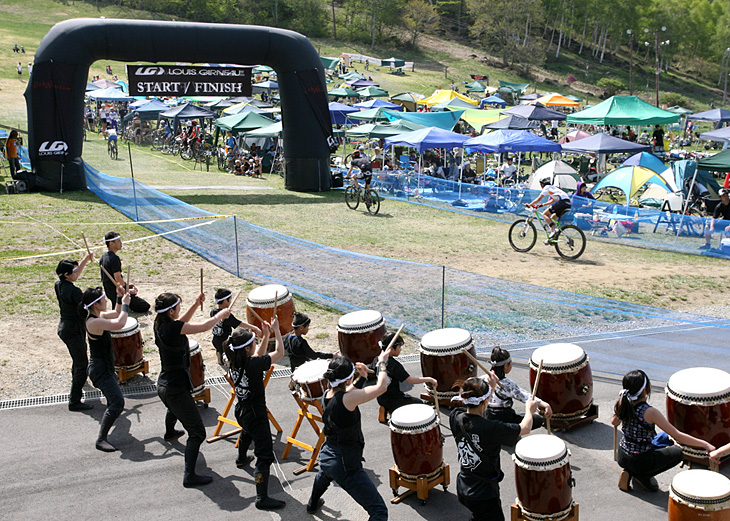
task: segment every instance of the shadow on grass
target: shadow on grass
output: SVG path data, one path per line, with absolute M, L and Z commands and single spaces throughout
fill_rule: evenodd
M 305 196 L 301 196 L 295 193 L 254 194 L 246 193 L 225 195 L 215 194 L 186 195 L 178 196 L 178 199 L 195 206 L 206 205 L 266 205 L 270 206 L 285 205 L 308 205 L 337 204 L 345 205 L 344 199 L 340 193 L 329 193 L 309 193 Z

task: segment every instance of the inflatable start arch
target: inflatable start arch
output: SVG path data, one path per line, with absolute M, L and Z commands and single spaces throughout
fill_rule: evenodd
M 62 22 L 54 26 L 41 42 L 37 51 L 32 75 L 25 93 L 28 113 L 30 159 L 37 177 L 36 190 L 86 189 L 86 182 L 82 157 L 84 96 L 90 65 L 96 61 L 222 63 L 245 65 L 267 64 L 277 72 L 283 119 L 285 185 L 287 189 L 299 191 L 322 191 L 330 189 L 329 150 L 332 134 L 323 67 L 317 52 L 305 37 L 292 31 L 266 27 L 222 24 L 102 19 L 76 19 Z

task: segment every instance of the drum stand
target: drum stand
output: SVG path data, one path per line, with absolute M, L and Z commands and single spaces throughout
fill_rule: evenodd
M 194 401 L 202 401 L 206 409 L 211 400 L 211 394 L 209 388 L 205 388 L 192 394 Z
M 120 383 L 123 383 L 130 379 L 133 376 L 139 373 L 145 375 L 149 373 L 149 362 L 143 359 L 141 362 L 132 366 L 115 367 L 116 374 Z
M 554 414 L 550 419 L 552 430 L 556 431 L 557 430 L 570 431 L 580 426 L 585 425 L 590 423 L 598 418 L 598 406 L 593 403 L 584 411 L 573 415 L 558 415 Z
M 282 455 L 282 459 L 286 459 L 293 445 L 297 446 L 313 453 L 306 465 L 297 469 L 293 472 L 296 476 L 307 471 L 312 471 L 316 464 L 321 447 L 325 440 L 325 436 L 317 422 L 322 422 L 323 409 L 319 399 L 307 400 L 303 400 L 297 391 L 293 391 L 292 395 L 299 406 L 298 417 L 294 427 L 290 436 L 287 437 L 287 443 Z M 307 444 L 296 439 L 296 436 L 305 418 L 307 419 L 318 438 L 314 446 Z M 318 416 L 307 411 L 311 405 L 319 412 Z
M 397 504 L 415 492 L 420 500 L 422 505 L 426 502 L 430 490 L 441 484 L 445 492 L 450 482 L 450 469 L 448 464 L 442 463 L 441 467 L 433 473 L 414 476 L 401 473 L 396 464 L 389 469 L 390 485 L 395 497 L 391 501 L 392 504 Z M 403 494 L 398 495 L 398 490 L 401 486 L 407 489 Z
M 564 517 L 558 517 L 562 514 L 560 513 L 552 515 L 542 514 L 531 514 L 524 511 L 518 503 L 512 504 L 510 510 L 511 514 L 510 521 L 554 521 L 579 521 L 579 503 L 573 502 L 566 516 Z
M 218 423 L 214 431 L 213 436 L 207 439 L 207 443 L 211 443 L 241 433 L 241 426 L 234 420 L 232 420 L 227 417 L 236 400 L 236 395 L 233 383 L 227 375 L 224 376 L 231 386 L 230 395 L 222 415 L 218 416 Z M 268 418 L 278 433 L 283 432 L 281 427 L 267 406 L 267 412 Z M 266 388 L 274 369 L 272 365 L 266 373 L 263 381 Z M 225 433 L 221 434 L 221 430 L 225 424 L 231 425 L 235 428 Z M 237 440 L 236 446 L 239 444 Z

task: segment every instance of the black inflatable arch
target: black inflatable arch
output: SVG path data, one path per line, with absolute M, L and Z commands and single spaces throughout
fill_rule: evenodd
M 37 51 L 33 73 L 25 93 L 28 113 L 30 159 L 37 177 L 36 188 L 40 190 L 86 189 L 86 182 L 82 159 L 84 94 L 90 65 L 99 59 L 132 62 L 154 62 L 227 63 L 243 65 L 266 64 L 277 72 L 282 108 L 286 189 L 301 191 L 321 191 L 330 189 L 328 137 L 332 135 L 327 102 L 323 66 L 317 52 L 305 37 L 295 32 L 268 27 L 221 24 L 103 19 L 76 19 L 62 22 L 54 26 L 41 42 Z

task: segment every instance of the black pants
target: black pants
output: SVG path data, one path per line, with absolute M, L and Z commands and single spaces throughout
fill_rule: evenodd
M 187 446 L 193 448 L 198 449 L 205 439 L 206 432 L 204 424 L 194 400 L 189 390 L 185 388 L 177 388 L 158 385 L 158 395 L 168 409 L 165 420 L 166 433 L 172 432 L 178 420 L 181 422 L 188 435 Z
M 505 519 L 502 510 L 500 498 L 498 497 L 487 500 L 479 500 L 467 498 L 466 496 L 458 495 L 458 500 L 472 512 L 471 521 L 504 521 Z
M 396 409 L 405 405 L 414 404 L 423 404 L 423 401 L 418 398 L 403 393 L 393 396 L 387 393 L 377 398 L 377 401 L 379 405 L 385 408 L 388 413 L 392 414 Z
M 652 450 L 636 455 L 627 454 L 621 447 L 618 451 L 617 460 L 619 466 L 626 470 L 632 475 L 646 478 L 655 476 L 679 464 L 683 458 L 682 450 L 678 445 Z
M 518 414 L 511 408 L 493 408 L 489 407 L 485 415 L 487 419 L 498 420 L 506 423 L 519 424 L 525 416 Z M 535 430 L 539 428 L 543 425 L 543 417 L 538 414 L 532 414 L 533 420 L 532 430 Z
M 100 390 L 106 399 L 107 405 L 104 416 L 112 422 L 117 419 L 122 412 L 124 407 L 124 399 L 114 368 L 110 368 L 102 361 L 92 358 L 89 367 L 89 376 L 94 386 Z
M 271 465 L 274 461 L 273 445 L 267 412 L 265 404 L 258 404 L 252 405 L 238 401 L 235 411 L 236 418 L 242 430 L 239 436 L 239 460 L 244 458 L 252 442 L 254 446 L 254 454 L 256 458 L 255 471 L 255 476 L 267 474 Z
M 71 373 L 72 377 L 71 390 L 69 396 L 69 405 L 79 404 L 82 398 L 83 387 L 87 379 L 88 363 L 87 346 L 85 338 L 85 332 L 83 324 L 76 322 L 61 320 L 58 325 L 57 334 L 66 345 L 72 360 L 72 364 Z
M 143 299 L 135 295 L 133 295 L 129 304 L 130 310 L 136 313 L 147 313 L 150 308 L 150 304 Z

